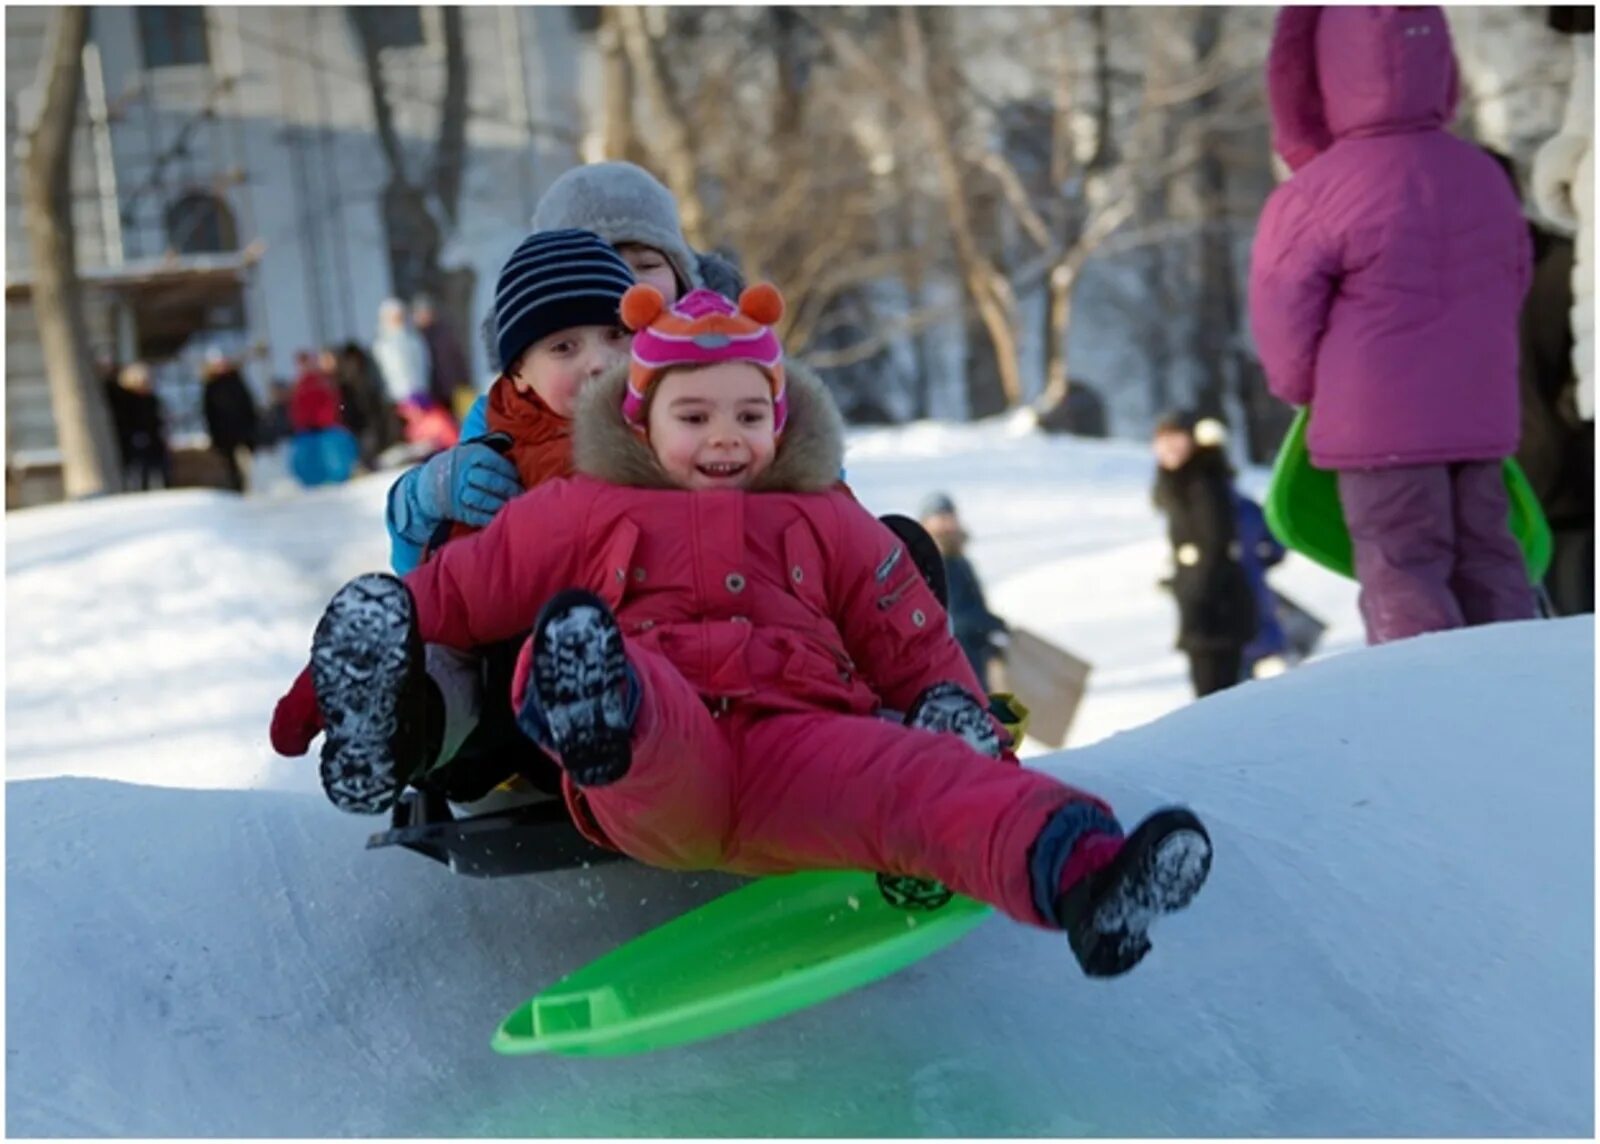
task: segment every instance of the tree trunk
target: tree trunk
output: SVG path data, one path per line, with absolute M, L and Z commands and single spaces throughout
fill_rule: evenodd
M 1212 122 L 1220 97 L 1213 86 L 1194 99 L 1195 129 L 1201 136 L 1198 151 L 1201 158 L 1195 178 L 1200 221 L 1197 276 L 1197 320 L 1193 327 L 1192 349 L 1202 382 L 1195 407 L 1207 416 L 1225 417 L 1224 401 L 1233 364 L 1232 348 L 1237 337 L 1240 317 L 1226 208 L 1226 170 L 1216 148 Z M 1222 41 L 1224 13 L 1220 8 L 1197 9 L 1193 41 L 1196 70 L 1204 71 Z
M 94 370 L 76 268 L 71 200 L 71 165 L 72 143 L 83 80 L 82 56 L 88 33 L 89 7 L 60 7 L 46 58 L 43 95 L 37 121 L 26 133 L 22 167 L 24 211 L 32 266 L 32 301 L 48 380 L 53 417 L 62 458 L 65 494 L 69 499 L 99 494 L 120 488 L 109 409 Z
M 597 38 L 601 65 L 602 102 L 601 147 L 604 159 L 633 161 L 637 156 L 638 144 L 634 130 L 633 111 L 634 86 L 632 70 L 624 46 L 617 6 L 602 7 Z
M 980 246 L 968 196 L 968 187 L 951 135 L 952 129 L 946 106 L 949 96 L 956 88 L 953 64 L 943 42 L 943 28 L 934 22 L 943 18 L 939 9 L 906 9 L 901 11 L 909 58 L 913 62 L 921 90 L 928 100 L 925 118 L 935 163 L 945 194 L 949 222 L 962 275 L 974 308 L 992 347 L 1001 393 L 1000 408 L 1014 408 L 1022 402 L 1021 370 L 1015 328 L 1015 307 L 1005 275 Z M 973 417 L 990 410 L 993 403 L 979 390 L 975 393 L 969 376 L 969 403 Z M 930 34 L 923 36 L 923 21 L 930 22 Z
M 376 29 L 370 21 L 381 18 L 383 9 L 351 7 L 346 10 L 359 44 L 371 96 L 376 130 L 391 175 L 382 197 L 382 215 L 389 248 L 392 292 L 405 301 L 424 293 L 433 297 L 437 309 L 463 346 L 472 346 L 477 332 L 470 311 L 475 273 L 468 267 L 445 268 L 440 261 L 446 235 L 443 227 L 455 228 L 459 222 L 459 203 L 465 168 L 469 77 L 460 7 L 446 7 L 441 10 L 445 43 L 445 75 L 435 147 L 424 185 L 410 181 L 381 62 Z
M 659 50 L 647 27 L 644 9 L 635 6 L 618 6 L 616 10 L 629 60 L 660 127 L 654 138 L 666 183 L 678 202 L 682 230 L 691 247 L 701 250 L 714 248 L 707 212 L 699 192 L 694 142 L 688 122 Z

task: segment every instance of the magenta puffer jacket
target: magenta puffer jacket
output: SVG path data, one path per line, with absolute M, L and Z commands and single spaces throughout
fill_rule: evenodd
M 1514 187 L 1491 156 L 1444 130 L 1456 105 L 1457 73 L 1446 20 L 1439 7 L 1284 8 L 1279 17 L 1267 69 L 1275 148 L 1295 172 L 1267 201 L 1253 246 L 1249 316 L 1270 389 L 1283 401 L 1312 407 L 1308 447 L 1320 468 L 1351 469 L 1499 459 L 1514 453 L 1520 429 L 1517 381 L 1518 315 L 1531 275 L 1531 242 Z

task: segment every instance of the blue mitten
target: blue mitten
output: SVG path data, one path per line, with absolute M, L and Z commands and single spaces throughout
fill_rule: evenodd
M 469 441 L 435 456 L 419 469 L 415 487 L 416 503 L 423 513 L 432 518 L 456 520 L 476 528 L 487 526 L 500 508 L 523 491 L 516 468 L 510 460 L 482 441 Z

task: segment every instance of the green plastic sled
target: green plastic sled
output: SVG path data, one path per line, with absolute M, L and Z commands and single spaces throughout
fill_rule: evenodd
M 1272 533 L 1285 545 L 1339 574 L 1354 579 L 1354 555 L 1338 494 L 1336 473 L 1313 466 L 1305 443 L 1309 410 L 1300 409 L 1279 451 L 1263 509 Z M 1518 462 L 1508 457 L 1503 468 L 1510 504 L 1510 528 L 1523 552 L 1532 583 L 1541 582 L 1552 558 L 1552 536 L 1543 511 Z
M 894 908 L 882 899 L 873 874 L 853 872 L 810 872 L 758 880 L 648 932 L 573 973 L 515 1010 L 493 1035 L 492 1048 L 502 1054 L 557 1053 L 578 1056 L 604 1056 L 643 1052 L 705 1039 L 785 1015 L 889 975 L 956 941 L 991 913 L 988 907 L 957 895 L 936 911 L 921 913 Z

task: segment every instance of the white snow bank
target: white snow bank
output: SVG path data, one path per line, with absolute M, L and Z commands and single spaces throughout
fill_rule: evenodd
M 628 867 L 492 883 L 456 878 L 412 855 L 360 851 L 367 824 L 339 816 L 311 793 L 164 789 L 69 777 L 7 784 L 7 1131 L 23 1135 L 1276 1135 L 1592 1135 L 1593 1123 L 1593 623 L 1584 618 L 1454 633 L 1337 657 L 1206 701 L 1084 749 L 1036 761 L 1109 797 L 1130 821 L 1168 798 L 1190 802 L 1210 824 L 1217 848 L 1213 879 L 1191 912 L 1156 931 L 1156 950 L 1130 977 L 1107 983 L 1081 978 L 1061 937 L 994 919 L 955 947 L 886 982 L 792 1018 L 699 1046 L 620 1060 L 497 1059 L 486 1045 L 496 1021 L 526 995 L 629 934 L 668 917 L 695 879 Z

